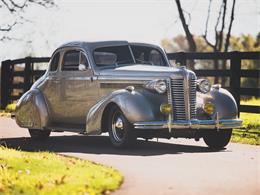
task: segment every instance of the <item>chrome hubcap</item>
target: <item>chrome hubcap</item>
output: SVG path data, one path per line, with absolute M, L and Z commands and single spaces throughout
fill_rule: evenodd
M 121 118 L 118 118 L 115 124 L 115 127 L 119 129 L 123 129 L 123 122 Z
M 112 131 L 114 139 L 118 142 L 121 142 L 124 136 L 125 131 L 124 130 L 124 125 L 122 117 L 120 113 L 115 113 L 112 118 Z

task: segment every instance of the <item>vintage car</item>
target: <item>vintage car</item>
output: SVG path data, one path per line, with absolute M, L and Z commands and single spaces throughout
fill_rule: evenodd
M 207 79 L 197 79 L 195 73 L 183 67 L 170 64 L 164 51 L 159 46 L 141 43 L 130 43 L 126 41 L 108 41 L 106 42 L 73 42 L 65 44 L 55 50 L 50 60 L 49 67 L 44 75 L 34 83 L 30 90 L 21 97 L 17 104 L 15 115 L 16 122 L 21 127 L 28 128 L 32 138 L 39 139 L 47 138 L 51 131 L 66 131 L 75 132 L 86 135 L 95 135 L 107 132 L 112 143 L 115 147 L 122 147 L 131 145 L 139 137 L 147 140 L 153 138 L 193 138 L 198 141 L 201 137 L 210 148 L 221 149 L 227 145 L 231 137 L 232 129 L 240 127 L 242 122 L 238 117 L 238 111 L 236 103 L 232 95 L 218 84 L 212 86 Z

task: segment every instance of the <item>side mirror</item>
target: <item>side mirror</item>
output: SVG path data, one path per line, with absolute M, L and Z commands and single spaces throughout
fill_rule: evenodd
M 79 64 L 78 68 L 80 72 L 81 71 L 86 71 L 87 69 L 86 65 L 82 64 Z

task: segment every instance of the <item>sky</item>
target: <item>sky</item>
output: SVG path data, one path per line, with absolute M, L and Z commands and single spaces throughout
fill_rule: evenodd
M 167 38 L 171 38 L 184 33 L 179 17 L 175 2 L 174 0 L 55 0 L 57 6 L 49 9 L 45 9 L 38 6 L 32 6 L 26 9 L 21 15 L 29 21 L 17 25 L 8 35 L 16 39 L 10 41 L 0 42 L 0 60 L 24 57 L 28 55 L 37 56 L 50 56 L 56 47 L 66 42 L 77 40 L 90 41 L 115 40 L 124 40 L 160 44 L 162 39 Z M 234 24 L 232 30 L 232 34 L 239 35 L 243 33 L 256 35 L 260 30 L 260 0 L 237 0 Z M 185 15 L 190 25 L 191 32 L 198 35 L 204 33 L 209 0 L 181 0 L 183 9 L 191 14 L 189 20 L 189 15 Z M 210 32 L 209 30 L 210 37 L 213 41 L 213 29 L 219 10 L 220 0 L 213 0 L 211 14 L 209 22 Z M 0 24 L 4 22 L 8 23 L 13 19 L 8 12 L 0 8 Z M 231 0 L 228 0 L 228 8 L 231 9 Z

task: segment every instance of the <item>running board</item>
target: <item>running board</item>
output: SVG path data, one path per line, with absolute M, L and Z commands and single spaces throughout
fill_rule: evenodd
M 69 132 L 73 132 L 77 133 L 84 134 L 85 130 L 85 125 L 81 125 L 75 124 L 76 125 L 60 124 L 54 124 L 56 125 L 52 125 L 45 128 L 48 129 L 52 131 L 53 132 L 65 132 L 63 131 Z

